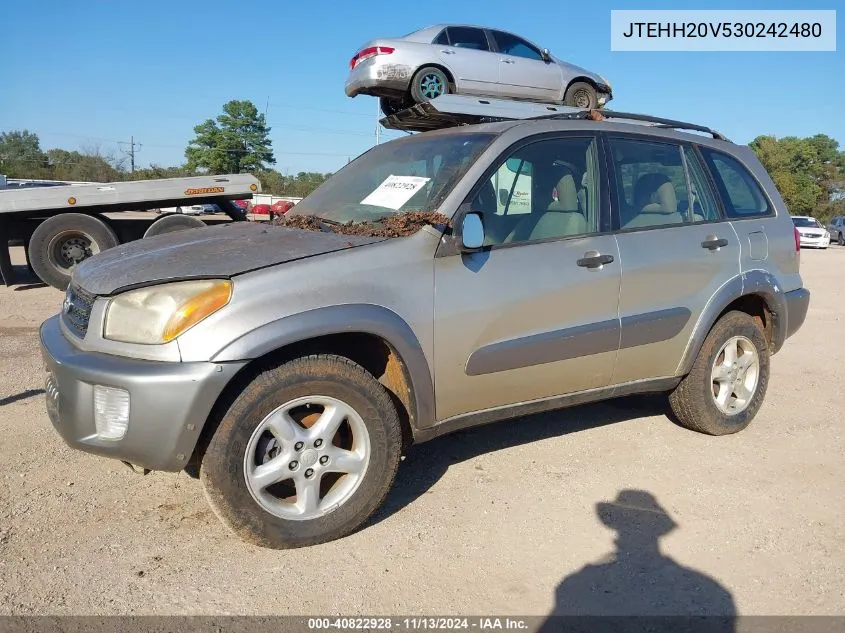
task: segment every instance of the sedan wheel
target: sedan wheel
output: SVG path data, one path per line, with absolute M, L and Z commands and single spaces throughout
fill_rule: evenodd
M 424 67 L 417 72 L 412 81 L 411 88 L 411 95 L 415 103 L 422 103 L 436 98 L 442 95 L 449 93 L 449 83 L 448 78 L 444 72 L 438 68 L 434 67 Z

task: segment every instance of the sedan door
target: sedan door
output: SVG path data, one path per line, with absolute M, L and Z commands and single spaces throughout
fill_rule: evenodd
M 499 97 L 499 80 L 500 66 L 497 53 L 492 52 L 485 32 L 480 28 L 449 26 L 433 42 L 438 58 L 452 71 L 460 94 L 472 94 Z
M 501 95 L 506 97 L 547 102 L 561 102 L 563 94 L 562 72 L 557 64 L 545 60 L 541 51 L 529 42 L 509 33 L 495 30 L 491 31 L 494 42 L 499 53 L 500 69 L 499 79 Z
M 497 213 L 497 199 L 492 193 L 491 176 L 509 161 L 524 165 L 517 173 L 531 173 L 530 213 L 517 215 L 521 219 L 507 235 L 486 236 L 484 249 L 474 252 L 439 252 L 435 260 L 435 326 L 434 367 L 437 420 L 441 421 L 487 410 L 487 415 L 498 415 L 518 403 L 553 401 L 556 396 L 608 386 L 613 370 L 620 335 L 617 307 L 621 276 L 619 255 L 614 237 L 600 229 L 606 214 L 606 196 L 599 197 L 600 181 L 595 136 L 561 136 L 527 143 L 500 156 L 481 179 L 465 205 L 482 214 L 484 225 Z

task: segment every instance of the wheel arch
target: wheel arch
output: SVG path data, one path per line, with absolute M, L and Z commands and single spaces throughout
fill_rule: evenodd
M 775 354 L 780 350 L 787 336 L 787 316 L 786 301 L 781 286 L 771 274 L 763 270 L 752 270 L 740 276 L 732 278 L 715 293 L 699 317 L 689 343 L 676 372 L 677 375 L 684 375 L 689 372 L 707 336 L 717 321 L 726 313 L 732 310 L 741 311 L 760 321 L 768 343 L 770 353 Z
M 564 97 L 566 93 L 573 84 L 579 82 L 586 83 L 592 86 L 598 93 L 600 89 L 597 82 L 593 79 L 589 77 L 582 75 L 577 75 L 570 80 L 566 85 L 564 91 Z
M 396 406 L 403 428 L 403 444 L 410 444 L 419 430 L 428 429 L 434 425 L 434 389 L 428 362 L 413 329 L 398 315 L 385 307 L 366 304 L 350 304 L 315 309 L 280 319 L 264 325 L 232 342 L 215 354 L 211 361 L 218 363 L 248 360 L 247 364 L 233 377 L 218 397 L 202 430 L 190 462 L 195 467 L 199 465 L 203 454 L 222 417 L 246 385 L 265 370 L 298 357 L 313 354 L 336 354 L 350 359 L 364 367 L 386 388 Z

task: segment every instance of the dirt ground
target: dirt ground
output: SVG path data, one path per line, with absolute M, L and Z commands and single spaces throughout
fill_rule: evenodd
M 0 614 L 338 614 L 541 615 L 578 609 L 589 612 L 788 614 L 845 614 L 845 437 L 841 415 L 845 395 L 844 292 L 845 248 L 802 252 L 802 272 L 812 297 L 806 324 L 774 359 L 767 400 L 753 424 L 739 435 L 716 438 L 689 432 L 669 422 L 659 398 L 631 398 L 493 425 L 444 438 L 410 449 L 386 505 L 364 529 L 346 539 L 307 549 L 274 552 L 247 545 L 228 533 L 206 505 L 199 483 L 182 473 L 138 475 L 116 462 L 69 450 L 52 428 L 45 413 L 37 332 L 40 321 L 59 310 L 61 293 L 32 283 L 0 291 Z M 617 499 L 624 504 L 651 504 L 667 513 L 600 512 L 599 504 Z

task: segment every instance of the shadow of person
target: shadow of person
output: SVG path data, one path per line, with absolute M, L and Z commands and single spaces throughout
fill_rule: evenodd
M 679 527 L 651 494 L 645 491 L 627 489 L 619 492 L 614 502 L 596 504 L 597 513 L 603 524 L 617 532 L 616 549 L 597 563 L 588 565 L 563 580 L 557 588 L 555 605 L 550 617 L 539 630 L 545 631 L 593 629 L 598 622 L 593 618 L 560 618 L 560 616 L 603 616 L 609 630 L 734 631 L 735 606 L 731 594 L 715 580 L 695 570 L 682 566 L 660 551 L 659 539 Z M 642 616 L 637 618 L 620 616 Z

